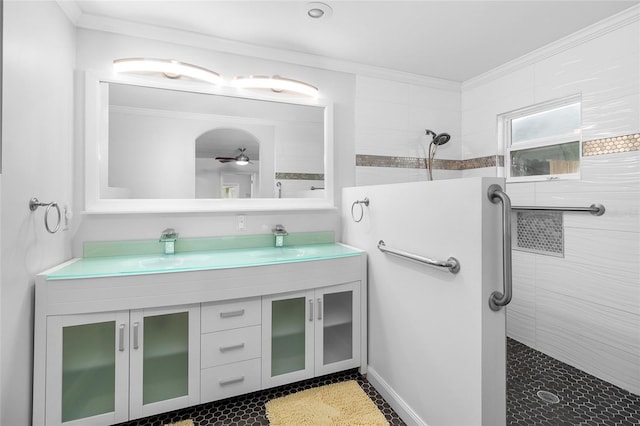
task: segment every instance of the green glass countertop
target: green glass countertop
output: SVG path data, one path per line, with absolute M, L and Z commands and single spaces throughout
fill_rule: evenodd
M 47 274 L 47 280 L 57 280 L 135 275 L 235 268 L 257 266 L 357 256 L 364 252 L 339 244 L 314 244 L 308 245 L 277 247 L 264 247 L 187 252 L 168 255 L 143 255 L 98 257 L 80 258 L 59 269 L 54 270 Z

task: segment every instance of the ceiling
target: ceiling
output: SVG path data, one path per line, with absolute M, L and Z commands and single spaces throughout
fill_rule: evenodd
M 168 1 L 142 0 L 117 1 L 113 0 L 75 0 L 83 16 L 100 16 L 198 33 L 217 38 L 355 63 L 374 67 L 461 82 L 469 79 L 635 5 L 640 1 L 583 1 L 579 0 L 557 1 L 480 1 L 350 1 L 324 0 L 332 9 L 331 16 L 314 20 L 307 16 L 308 2 L 304 0 L 291 1 L 205 1 L 178 0 Z

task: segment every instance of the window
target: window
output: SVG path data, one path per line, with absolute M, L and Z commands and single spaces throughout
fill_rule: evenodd
M 578 178 L 580 169 L 581 153 L 581 103 L 578 95 L 560 100 L 543 103 L 508 113 L 499 116 L 499 122 L 501 126 L 505 149 L 505 165 L 507 180 L 511 182 L 526 181 L 536 181 L 557 179 Z

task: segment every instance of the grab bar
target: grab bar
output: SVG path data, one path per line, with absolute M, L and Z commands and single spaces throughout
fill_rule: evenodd
M 488 189 L 488 198 L 493 204 L 502 203 L 503 251 L 503 293 L 496 291 L 492 292 L 489 301 L 489 306 L 493 311 L 497 311 L 510 302 L 512 297 L 512 272 L 511 227 L 511 202 L 509 197 L 498 184 L 493 184 Z
M 440 261 L 417 255 L 408 252 L 387 247 L 384 241 L 381 239 L 378 243 L 377 247 L 380 251 L 412 260 L 432 266 L 442 268 L 447 268 L 451 273 L 455 274 L 459 272 L 460 268 L 460 263 L 456 258 L 450 257 L 445 261 Z
M 602 216 L 605 212 L 605 207 L 601 204 L 597 203 L 587 207 L 565 207 L 543 206 L 514 206 L 510 208 L 513 210 L 531 210 L 554 211 L 579 212 L 588 212 L 595 216 Z

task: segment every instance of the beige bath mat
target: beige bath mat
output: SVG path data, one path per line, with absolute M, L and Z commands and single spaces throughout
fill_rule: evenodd
M 322 426 L 354 426 L 358 425 L 367 426 L 389 425 L 382 413 L 361 388 L 356 381 L 352 380 L 302 391 L 267 402 L 265 406 L 270 425 L 275 426 L 301 426 L 305 425 Z
M 190 419 L 186 420 L 180 421 L 173 423 L 165 424 L 165 426 L 194 426 L 194 424 L 192 420 Z

